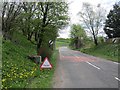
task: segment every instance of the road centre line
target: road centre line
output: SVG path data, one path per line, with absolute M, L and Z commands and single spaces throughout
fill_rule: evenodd
M 119 81 L 120 81 L 120 79 L 116 77 L 114 78 Z
M 112 63 L 118 64 L 120 63 L 114 62 Z
M 100 68 L 94 65 L 87 61 L 85 62 L 92 66 L 100 70 Z

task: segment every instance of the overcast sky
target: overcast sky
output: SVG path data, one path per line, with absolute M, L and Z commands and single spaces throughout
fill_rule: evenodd
M 108 15 L 110 9 L 112 9 L 114 4 L 119 1 L 120 1 L 120 0 L 67 0 L 67 1 L 69 4 L 69 15 L 71 19 L 70 24 L 74 24 L 72 23 L 76 24 L 74 23 L 79 23 L 79 16 L 78 18 L 77 13 L 81 10 L 82 6 L 83 1 L 84 2 L 88 2 L 93 5 L 96 6 L 99 4 L 101 4 L 101 5 L 107 12 Z M 65 29 L 61 30 L 59 34 L 60 36 L 60 37 L 64 38 L 68 38 L 70 33 L 69 34 L 70 28 L 71 27 L 66 27 Z

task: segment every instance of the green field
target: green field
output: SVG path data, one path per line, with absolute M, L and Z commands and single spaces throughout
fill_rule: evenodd
M 56 43 L 56 48 L 58 48 L 64 46 L 69 46 L 70 40 L 68 39 L 61 38 L 57 38 Z
M 84 48 L 79 51 L 92 55 L 96 56 L 110 60 L 118 62 L 120 62 L 119 56 L 120 52 L 119 53 L 120 48 L 119 50 L 120 46 L 120 45 L 116 44 L 112 44 L 103 43 L 101 44 L 97 45 L 99 46 L 93 46 L 90 48 Z
M 54 51 L 54 53 L 51 58 L 50 60 L 53 66 L 53 69 L 51 70 L 46 70 L 40 71 L 40 66 L 36 64 L 27 57 L 29 55 L 36 55 L 36 46 L 32 44 L 31 43 L 31 42 L 27 40 L 24 36 L 19 33 L 17 35 L 17 32 L 15 37 L 14 35 L 14 39 L 13 42 L 12 42 L 8 40 L 3 40 L 2 49 L 2 87 L 3 89 L 12 88 L 33 88 L 42 88 L 51 87 L 52 79 L 54 72 L 56 63 L 57 53 L 59 51 Z

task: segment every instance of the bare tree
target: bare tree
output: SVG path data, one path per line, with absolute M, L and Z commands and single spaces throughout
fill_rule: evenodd
M 93 37 L 93 42 L 94 40 L 95 45 L 98 45 L 97 37 L 100 29 L 102 27 L 103 23 L 103 22 L 105 19 L 105 11 L 101 6 L 99 3 L 98 6 L 94 7 L 90 4 L 88 3 L 83 3 L 82 11 L 81 11 L 77 14 L 80 15 L 81 19 L 82 23 L 83 21 L 83 26 L 84 24 L 86 29 L 87 27 L 87 31 L 91 33 Z
M 20 13 L 22 3 L 21 5 L 21 3 L 11 2 L 5 2 L 3 3 L 2 14 L 2 28 L 3 36 L 6 40 L 7 38 L 10 39 L 10 35 L 8 34 L 11 29 L 12 25 L 12 24 L 16 18 Z

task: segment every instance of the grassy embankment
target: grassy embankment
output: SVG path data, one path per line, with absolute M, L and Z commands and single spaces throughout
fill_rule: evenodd
M 120 52 L 119 49 L 120 51 L 120 45 L 116 44 L 112 44 L 102 43 L 97 46 L 94 46 L 94 45 L 89 48 L 82 48 L 80 51 L 88 54 L 96 56 L 110 60 L 118 62 L 120 62 L 120 57 L 119 59 L 120 55 L 119 56 Z
M 20 34 L 16 34 L 14 37 L 16 41 L 17 42 L 12 42 L 8 40 L 7 41 L 3 40 L 2 49 L 2 88 L 47 88 L 52 87 L 52 78 L 54 73 L 56 62 L 56 60 L 58 52 L 59 51 L 55 50 L 50 61 L 52 63 L 53 67 L 54 68 L 50 70 L 46 70 L 40 71 L 39 65 L 37 65 L 26 57 L 29 55 L 36 55 L 36 46 L 32 44 L 26 38 Z
M 0 33 L 0 86 L 1 88 L 1 84 L 2 72 L 2 37 Z

